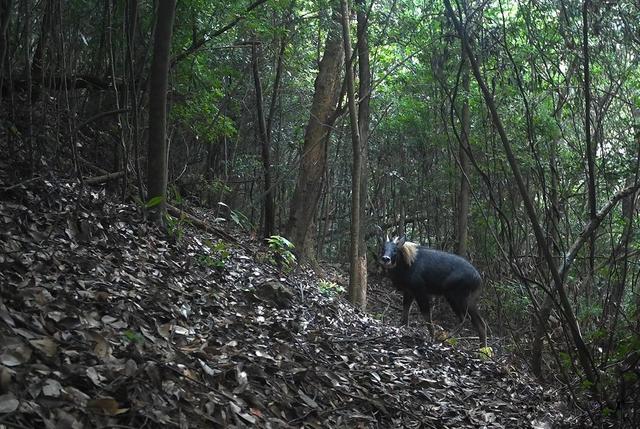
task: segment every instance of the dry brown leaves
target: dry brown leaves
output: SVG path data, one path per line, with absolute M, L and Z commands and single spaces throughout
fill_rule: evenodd
M 555 397 L 523 375 L 495 361 L 485 362 L 474 358 L 474 354 L 429 342 L 422 330 L 392 328 L 352 309 L 343 299 L 319 294 L 316 276 L 304 271 L 286 277 L 271 266 L 256 261 L 257 246 L 248 242 L 242 247 L 229 246 L 230 256 L 222 268 L 211 268 L 213 256 L 206 243 L 218 241 L 184 224 L 184 239 L 172 244 L 142 222 L 140 209 L 117 203 L 96 188 L 82 192 L 76 184 L 34 181 L 4 193 L 0 203 L 0 425 L 11 427 L 255 427 L 442 428 L 479 427 L 504 428 L 565 426 L 573 422 Z

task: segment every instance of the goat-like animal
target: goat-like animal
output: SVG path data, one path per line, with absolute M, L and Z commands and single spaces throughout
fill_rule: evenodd
M 481 290 L 481 276 L 470 262 L 460 256 L 436 250 L 407 241 L 402 237 L 391 240 L 387 237 L 384 243 L 380 262 L 394 286 L 403 293 L 403 309 L 401 322 L 404 326 L 408 324 L 410 307 L 415 299 L 427 322 L 432 337 L 434 333 L 432 321 L 432 308 L 431 295 L 443 295 L 462 324 L 467 316 L 469 316 L 474 327 L 478 333 L 481 342 L 486 348 L 486 325 L 477 308 L 477 303 Z

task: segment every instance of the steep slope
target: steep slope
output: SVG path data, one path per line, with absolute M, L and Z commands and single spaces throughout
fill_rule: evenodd
M 390 327 L 352 309 L 342 298 L 323 295 L 318 288 L 318 277 L 303 270 L 286 276 L 267 262 L 269 254 L 255 242 L 224 242 L 181 221 L 173 227 L 182 238 L 171 243 L 144 224 L 139 208 L 117 203 L 98 187 L 82 191 L 76 183 L 50 178 L 3 189 L 0 204 L 0 427 L 261 427 L 270 428 L 303 427 L 441 428 L 488 427 L 495 428 L 577 426 L 575 418 L 566 413 L 558 398 L 503 362 L 478 360 L 474 354 L 429 341 L 423 330 Z

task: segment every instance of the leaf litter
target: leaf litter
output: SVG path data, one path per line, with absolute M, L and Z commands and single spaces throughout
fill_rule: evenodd
M 287 275 L 265 262 L 265 248 L 237 230 L 238 243 L 226 243 L 229 254 L 222 265 L 205 263 L 213 257 L 208 243 L 217 243 L 221 239 L 185 224 L 183 238 L 173 242 L 145 223 L 139 208 L 115 201 L 102 190 L 82 191 L 79 184 L 51 179 L 26 183 L 0 196 L 0 427 L 100 427 L 425 428 L 542 428 L 579 426 L 580 420 L 564 405 L 560 393 L 545 389 L 503 359 L 478 359 L 477 353 L 430 340 L 423 329 L 395 328 L 351 307 L 344 299 L 320 293 L 317 276 L 304 268 Z M 199 218 L 214 218 L 201 210 Z

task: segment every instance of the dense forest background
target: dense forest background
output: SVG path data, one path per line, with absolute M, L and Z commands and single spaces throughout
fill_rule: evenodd
M 640 8 L 635 1 L 472 1 L 362 0 L 152 1 L 122 0 L 106 1 L 0 0 L 0 135 L 3 163 L 11 177 L 3 191 L 22 181 L 47 179 L 52 172 L 74 177 L 85 186 L 106 182 L 113 192 L 150 209 L 150 217 L 170 230 L 180 222 L 179 209 L 192 206 L 212 207 L 217 215 L 206 222 L 237 224 L 258 237 L 285 237 L 293 243 L 299 259 L 319 268 L 328 262 L 344 264 L 351 274 L 350 299 L 360 307 L 366 304 L 366 271 L 373 271 L 378 250 L 378 226 L 421 243 L 468 257 L 483 274 L 485 289 L 482 302 L 492 337 L 500 339 L 501 347 L 526 363 L 539 378 L 562 382 L 579 404 L 586 395 L 602 404 L 602 413 L 636 418 L 640 369 L 640 240 L 637 198 L 640 179 Z

